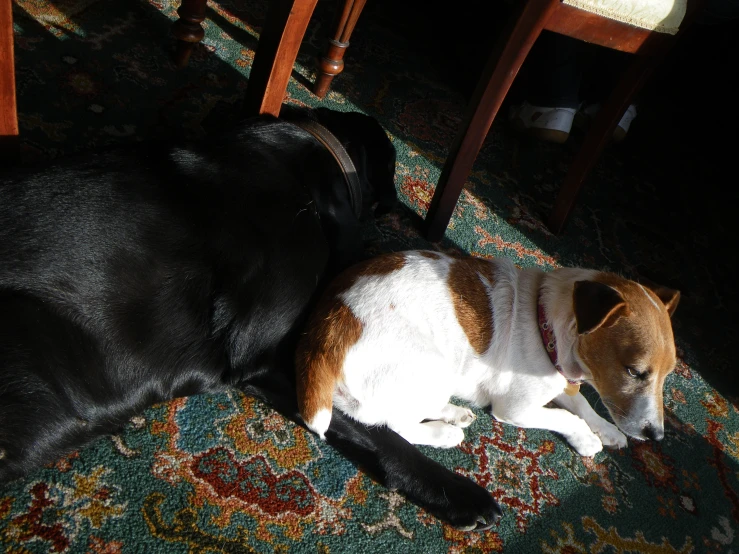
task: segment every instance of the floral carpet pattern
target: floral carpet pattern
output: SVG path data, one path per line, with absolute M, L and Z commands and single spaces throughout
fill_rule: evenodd
M 501 523 L 485 533 L 461 533 L 377 484 L 336 452 L 259 401 L 234 393 L 181 398 L 146 410 L 116 436 L 103 438 L 26 478 L 0 487 L 0 550 L 10 553 L 98 553 L 387 552 L 702 553 L 739 553 L 739 402 L 713 388 L 701 374 L 702 367 L 730 371 L 729 357 L 711 344 L 712 323 L 700 317 L 708 309 L 721 311 L 729 300 L 717 285 L 722 270 L 699 246 L 710 239 L 696 233 L 691 242 L 679 241 L 645 215 L 656 192 L 652 183 L 622 172 L 618 155 L 605 153 L 562 236 L 552 236 L 542 223 L 566 168 L 567 149 L 521 143 L 496 122 L 460 200 L 444 242 L 429 245 L 417 231 L 463 111 L 464 97 L 445 84 L 419 47 L 366 15 L 353 36 L 346 69 L 323 102 L 310 93 L 315 57 L 328 30 L 334 3 L 321 1 L 308 31 L 288 91 L 287 103 L 362 111 L 378 118 L 392 138 L 399 153 L 396 180 L 403 206 L 365 228 L 370 252 L 421 247 L 465 251 L 480 257 L 509 257 L 522 266 L 586 265 L 649 278 L 683 289 L 683 300 L 674 321 L 680 363 L 665 385 L 666 435 L 661 443 L 630 441 L 627 450 L 600 452 L 593 460 L 577 456 L 560 437 L 548 432 L 516 428 L 496 422 L 479 410 L 462 446 L 451 450 L 423 449 L 431 458 L 487 487 L 505 510 Z M 175 1 L 13 0 L 17 82 L 23 164 L 111 145 L 176 134 L 201 136 L 231 121 L 240 108 L 267 1 L 209 1 L 203 46 L 196 48 L 188 68 L 177 71 L 171 62 L 171 22 L 177 17 Z M 587 394 L 601 413 L 594 394 Z

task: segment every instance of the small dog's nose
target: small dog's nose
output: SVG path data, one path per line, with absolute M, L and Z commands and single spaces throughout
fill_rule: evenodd
M 649 424 L 642 429 L 642 433 L 645 438 L 652 440 L 659 441 L 664 438 L 664 432 L 663 428 L 656 428 Z

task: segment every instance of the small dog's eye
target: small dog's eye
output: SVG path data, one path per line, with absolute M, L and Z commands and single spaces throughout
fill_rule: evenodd
M 634 378 L 638 378 L 643 377 L 641 373 L 637 371 L 632 367 L 626 366 L 626 370 L 631 377 Z

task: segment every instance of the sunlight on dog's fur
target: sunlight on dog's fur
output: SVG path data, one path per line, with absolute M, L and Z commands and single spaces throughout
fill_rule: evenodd
M 662 391 L 665 377 L 675 367 L 676 355 L 670 318 L 679 302 L 679 292 L 661 287 L 648 287 L 610 273 L 580 268 L 561 268 L 547 273 L 538 269 L 517 269 L 511 261 L 456 257 L 428 251 L 411 251 L 381 256 L 351 268 L 336 279 L 315 312 L 300 345 L 296 365 L 300 411 L 307 426 L 322 437 L 329 425 L 333 407 L 368 425 L 386 424 L 412 443 L 448 448 L 459 444 L 474 416 L 470 410 L 449 403 L 452 396 L 482 407 L 491 406 L 492 415 L 500 421 L 521 427 L 547 429 L 561 434 L 580 455 L 593 456 L 605 446 L 625 447 L 628 435 L 638 440 L 663 438 L 664 428 Z M 580 383 L 593 385 L 616 424 L 599 417 L 579 391 Z M 553 400 L 560 408 L 544 407 Z

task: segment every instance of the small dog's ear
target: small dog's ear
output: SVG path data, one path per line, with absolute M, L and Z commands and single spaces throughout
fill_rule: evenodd
M 573 302 L 578 334 L 588 334 L 602 327 L 609 327 L 615 324 L 618 319 L 629 314 L 629 308 L 621 294 L 615 289 L 607 285 L 593 281 L 576 281 L 574 287 Z
M 663 286 L 649 284 L 648 288 L 654 292 L 661 301 L 662 301 L 666 308 L 671 318 L 674 313 L 681 298 L 680 291 L 668 288 Z

